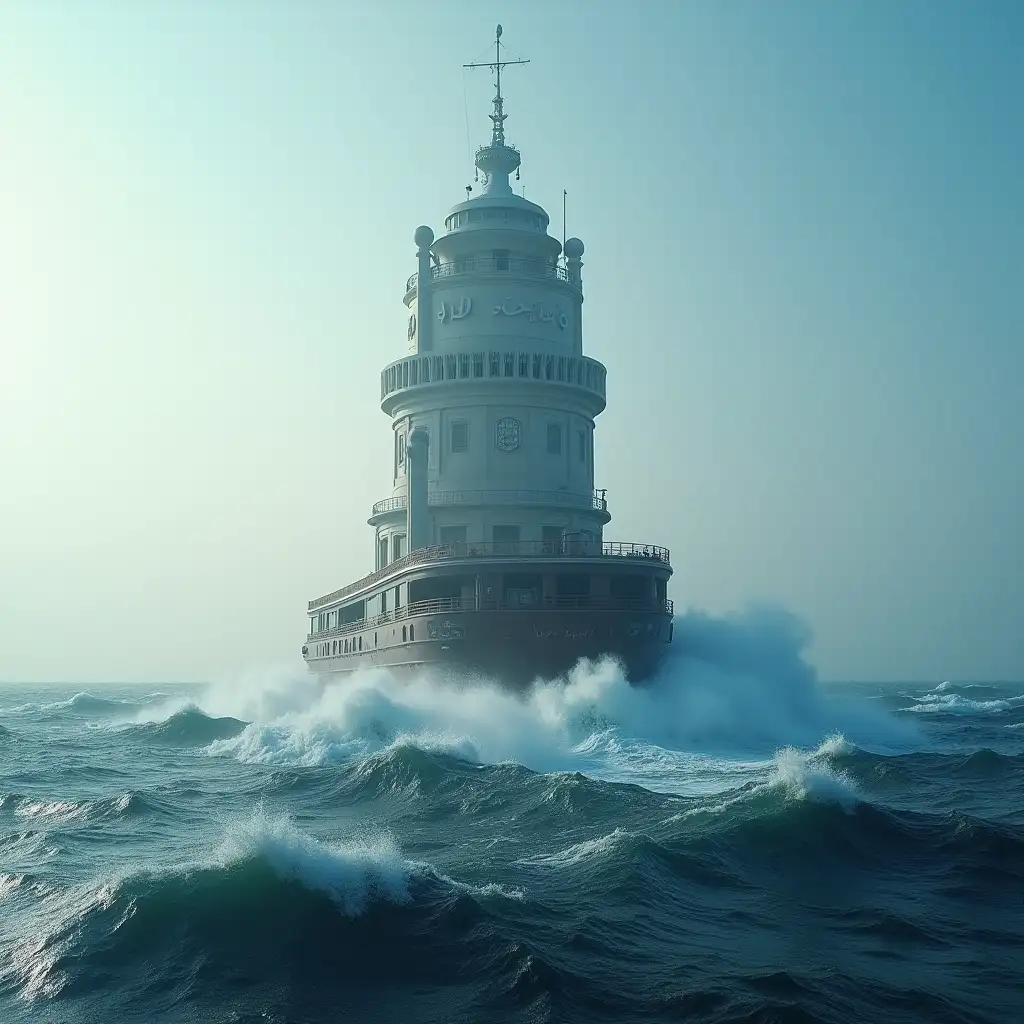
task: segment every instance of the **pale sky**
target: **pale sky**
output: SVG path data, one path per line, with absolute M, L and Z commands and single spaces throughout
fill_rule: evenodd
M 809 654 L 824 679 L 1024 678 L 1024 6 L 1012 0 L 855 3 L 666 0 L 565 2 L 273 2 L 8 0 L 0 6 L 0 680 L 193 680 L 299 657 L 307 601 L 372 569 L 371 503 L 390 494 L 391 429 L 379 406 L 379 369 L 406 351 L 404 281 L 415 269 L 413 230 L 423 222 L 438 230 L 472 176 L 470 152 L 487 139 L 491 77 L 461 64 L 487 57 L 498 20 L 510 55 L 532 61 L 506 74 L 507 137 L 523 151 L 522 183 L 561 235 L 561 193 L 568 189 L 568 233 L 584 239 L 584 348 L 608 367 L 609 408 L 597 419 L 596 472 L 614 515 L 605 537 L 671 547 L 676 605 L 722 613 L 768 599 L 804 618 L 815 635 Z

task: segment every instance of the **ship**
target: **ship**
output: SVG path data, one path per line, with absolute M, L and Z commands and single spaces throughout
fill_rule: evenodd
M 414 230 L 417 268 L 405 285 L 408 351 L 381 370 L 379 403 L 392 426 L 392 494 L 374 504 L 367 522 L 373 529 L 374 571 L 308 603 L 309 626 L 301 655 L 317 676 L 342 676 L 368 668 L 482 678 L 515 688 L 567 676 L 579 663 L 614 659 L 631 684 L 651 679 L 674 640 L 670 551 L 661 545 L 605 538 L 612 518 L 606 489 L 595 489 L 595 422 L 606 406 L 607 369 L 583 350 L 583 241 L 572 236 L 563 242 L 550 234 L 547 211 L 514 191 L 510 178 L 520 178 L 521 154 L 506 138 L 501 69 L 519 61 L 504 60 L 498 25 L 494 61 L 465 67 L 490 67 L 496 78 L 490 141 L 475 152 L 477 190 L 466 185 L 466 198 L 449 210 L 440 235 L 424 224 Z

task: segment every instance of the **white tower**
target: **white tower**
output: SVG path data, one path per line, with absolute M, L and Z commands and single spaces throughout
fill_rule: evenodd
M 381 408 L 393 419 L 393 495 L 375 504 L 369 523 L 376 528 L 376 568 L 419 546 L 440 543 L 503 544 L 513 551 L 516 543 L 563 544 L 567 534 L 582 542 L 599 539 L 610 517 L 603 492 L 594 491 L 594 419 L 605 407 L 606 367 L 582 354 L 582 241 L 571 237 L 563 246 L 547 233 L 549 219 L 544 209 L 514 193 L 508 178 L 520 168 L 520 152 L 505 141 L 501 68 L 512 62 L 501 61 L 499 25 L 494 66 L 497 76 L 491 143 L 477 150 L 475 162 L 482 185 L 479 194 L 451 208 L 439 238 L 425 225 L 415 230 L 419 271 L 406 282 L 409 354 L 385 367 L 381 376 Z M 414 458 L 410 458 L 410 436 L 416 430 Z

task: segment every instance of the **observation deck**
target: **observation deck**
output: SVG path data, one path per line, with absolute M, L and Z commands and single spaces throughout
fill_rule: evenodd
M 564 507 L 590 510 L 605 513 L 604 522 L 611 521 L 605 490 L 595 490 L 589 494 L 564 491 L 536 490 L 468 490 L 429 491 L 427 498 L 428 506 L 438 507 L 457 506 L 463 507 L 516 506 L 549 507 Z M 409 500 L 405 494 L 375 502 L 368 523 L 375 526 L 389 514 L 407 509 Z
M 546 560 L 556 563 L 609 559 L 633 561 L 645 564 L 658 563 L 670 570 L 669 549 L 654 545 L 631 542 L 612 542 L 586 541 L 581 539 L 562 544 L 546 542 L 489 542 L 436 545 L 415 550 L 338 590 L 309 602 L 308 608 L 310 612 L 342 601 L 346 598 L 366 590 L 389 577 L 418 566 L 464 560 L 475 562 L 489 561 Z
M 600 361 L 584 356 L 572 356 L 532 351 L 487 351 L 411 355 L 390 363 L 381 373 L 381 409 L 392 416 L 399 400 L 408 391 L 453 383 L 477 384 L 506 383 L 513 379 L 529 384 L 570 388 L 584 393 L 585 403 L 591 415 L 596 415 L 605 408 L 607 370 Z

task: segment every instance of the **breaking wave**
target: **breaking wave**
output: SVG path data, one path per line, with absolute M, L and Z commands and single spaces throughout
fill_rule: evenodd
M 196 701 L 208 715 L 227 715 L 250 723 L 235 734 L 214 740 L 210 753 L 231 756 L 255 764 L 310 767 L 342 763 L 394 746 L 408 745 L 486 764 L 513 762 L 541 771 L 582 770 L 621 778 L 637 771 L 676 772 L 684 759 L 755 752 L 767 759 L 784 746 L 814 747 L 828 734 L 839 732 L 856 744 L 877 749 L 905 749 L 921 740 L 914 727 L 867 701 L 834 694 L 821 687 L 801 652 L 808 637 L 797 619 L 764 609 L 721 620 L 695 614 L 677 621 L 677 655 L 649 686 L 630 686 L 614 664 L 580 665 L 564 679 L 539 683 L 524 694 L 512 694 L 482 681 L 454 688 L 429 676 L 397 680 L 382 672 L 363 672 L 329 685 L 285 673 L 263 681 L 264 690 L 254 690 L 254 680 L 212 687 Z
M 521 893 L 493 883 L 476 885 L 447 878 L 426 863 L 405 859 L 393 837 L 383 834 L 326 843 L 302 831 L 285 815 L 272 816 L 258 808 L 249 819 L 233 824 L 210 855 L 191 862 L 159 868 L 143 866 L 48 896 L 29 919 L 30 934 L 0 960 L 0 989 L 14 989 L 29 999 L 88 989 L 96 972 L 124 975 L 146 970 L 150 992 L 176 988 L 189 992 L 200 967 L 213 984 L 219 971 L 231 978 L 296 971 L 311 953 L 313 963 L 326 973 L 329 961 L 354 957 L 375 931 L 377 948 L 390 942 L 389 929 L 403 924 L 390 919 L 355 930 L 355 921 L 376 909 L 412 907 L 408 934 L 422 933 L 430 918 L 483 914 L 481 900 L 521 898 Z M 21 881 L 5 875 L 0 892 L 13 892 Z M 430 936 L 420 935 L 420 941 L 429 949 Z

